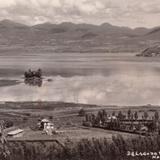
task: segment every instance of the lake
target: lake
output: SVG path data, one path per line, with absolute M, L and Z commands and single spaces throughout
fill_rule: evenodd
M 116 105 L 136 105 L 153 104 L 160 105 L 160 58 L 156 57 L 150 58 L 140 57 L 136 57 L 132 54 L 112 53 L 113 54 L 103 53 L 37 53 L 33 54 L 25 53 L 20 54 L 0 54 L 0 74 L 1 80 L 16 80 L 19 82 L 11 85 L 5 85 L 0 87 L 1 94 L 0 99 L 2 101 L 33 101 L 37 100 L 42 101 L 61 101 L 68 102 L 85 103 L 103 105 L 107 105 L 111 104 Z M 42 68 L 44 77 L 42 87 L 26 85 L 23 78 L 23 72 L 29 68 L 34 69 Z M 51 78 L 51 82 L 47 80 Z

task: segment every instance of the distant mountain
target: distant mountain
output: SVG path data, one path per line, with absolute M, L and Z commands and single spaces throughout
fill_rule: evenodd
M 137 28 L 133 29 L 126 27 L 115 26 L 108 23 L 104 23 L 100 25 L 85 24 L 85 23 L 80 24 L 76 24 L 68 22 L 64 22 L 59 24 L 45 23 L 32 26 L 29 26 L 12 21 L 8 20 L 0 21 L 0 50 L 7 47 L 12 49 L 15 48 L 27 49 L 37 49 L 58 52 L 139 52 L 144 49 L 148 47 L 148 45 L 154 45 L 160 42 L 160 27 L 155 28 L 151 29 L 143 28 Z
M 91 32 L 89 32 L 81 36 L 81 38 L 86 39 L 91 39 L 99 35 L 96 34 Z
M 133 34 L 133 30 L 127 27 L 121 27 L 112 25 L 108 23 L 104 23 L 97 28 L 99 29 L 106 32 L 110 32 L 110 34 L 120 33 L 121 34 Z
M 135 34 L 140 35 L 138 36 L 144 35 L 150 32 L 151 30 L 147 28 L 141 27 L 136 28 L 134 30 Z
M 160 27 L 156 27 L 152 29 L 151 28 L 150 32 L 149 32 L 145 35 L 150 39 L 158 39 L 159 41 L 160 37 Z
M 57 26 L 53 24 L 46 22 L 48 23 L 39 24 L 32 26 L 32 28 L 42 30 L 49 30 L 53 28 L 55 26 Z
M 148 35 L 155 34 L 158 32 L 160 32 L 160 27 L 156 27 L 152 29 L 151 30 L 149 33 L 148 31 Z
M 0 26 L 3 27 L 1 26 L 8 28 L 17 28 L 15 27 L 20 28 L 23 27 L 21 28 L 26 27 L 28 27 L 26 25 L 19 23 L 9 20 L 5 19 L 5 20 L 0 21 Z

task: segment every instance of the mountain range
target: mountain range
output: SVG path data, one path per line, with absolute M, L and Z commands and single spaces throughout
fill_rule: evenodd
M 160 41 L 160 27 L 148 28 L 137 28 L 133 29 L 126 27 L 115 26 L 108 23 L 104 23 L 100 25 L 84 24 L 86 23 L 80 24 L 76 24 L 69 22 L 65 22 L 58 24 L 45 23 L 32 26 L 29 26 L 22 24 L 9 20 L 0 21 L 0 51 L 3 50 L 21 51 L 35 50 L 61 52 L 139 52 L 150 46 L 159 45 Z

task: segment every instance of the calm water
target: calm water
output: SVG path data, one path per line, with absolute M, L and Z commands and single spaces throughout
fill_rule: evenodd
M 17 55 L 0 55 L 0 73 L 1 79 L 18 79 L 21 83 L 17 85 L 0 87 L 1 94 L 0 99 L 2 101 L 14 101 L 41 100 L 75 102 L 97 104 L 133 105 L 152 104 L 160 104 L 160 58 L 142 58 L 135 57 L 129 54 L 115 55 L 117 54 L 85 54 L 81 53 L 81 55 L 76 53 L 51 54 L 47 53 L 48 54 L 39 54 L 31 55 L 27 54 Z M 41 67 L 44 72 L 44 78 L 42 87 L 30 86 L 23 83 L 23 73 L 25 69 L 32 68 L 36 69 Z M 50 82 L 46 81 L 49 78 L 53 80 Z

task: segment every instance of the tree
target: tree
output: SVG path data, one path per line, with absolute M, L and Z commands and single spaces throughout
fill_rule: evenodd
M 138 115 L 137 110 L 134 114 L 134 119 L 137 120 L 138 119 Z
M 144 119 L 146 120 L 148 117 L 148 112 L 146 110 L 144 113 Z
M 105 117 L 107 117 L 107 113 L 106 110 L 103 109 L 102 111 L 102 115 Z
M 157 122 L 159 119 L 159 115 L 158 111 L 155 111 L 154 117 Z
M 132 117 L 129 119 L 134 120 L 134 115 L 132 113 L 130 117 Z
M 131 117 L 131 110 L 129 109 L 127 113 L 128 117 L 129 120 Z
M 103 109 L 102 112 L 102 119 L 101 119 L 103 124 L 104 124 L 107 117 L 107 113 L 106 110 Z
M 156 129 L 156 122 L 154 121 L 152 122 L 147 124 L 147 126 L 150 132 L 154 132 Z
M 85 116 L 85 120 L 86 122 L 90 121 L 90 117 L 89 114 L 86 114 Z
M 95 121 L 96 117 L 93 113 L 92 115 L 91 113 L 92 121 Z
M 52 120 L 53 120 L 53 116 L 49 116 L 49 119 Z
M 85 117 L 85 111 L 82 107 L 82 109 L 80 109 L 78 115 L 83 117 L 84 115 Z
M 102 121 L 103 114 L 102 110 L 100 110 L 99 112 L 98 110 L 97 117 L 100 121 L 101 119 Z
M 12 127 L 14 125 L 13 121 L 8 120 L 4 122 L 4 127 L 7 128 Z
M 112 114 L 112 116 L 115 116 L 115 111 L 113 111 Z
M 122 120 L 124 117 L 121 111 L 118 112 L 118 117 L 116 117 L 120 120 Z

